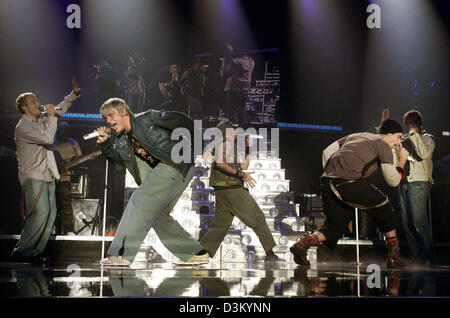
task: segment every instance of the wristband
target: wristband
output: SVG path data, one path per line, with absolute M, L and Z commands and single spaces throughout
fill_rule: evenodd
M 242 170 L 240 167 L 236 169 L 236 171 L 235 176 L 239 178 L 241 177 Z

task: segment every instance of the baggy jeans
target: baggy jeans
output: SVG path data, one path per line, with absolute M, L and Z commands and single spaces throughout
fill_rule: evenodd
M 20 238 L 12 253 L 13 258 L 33 257 L 42 254 L 46 246 L 54 225 L 57 212 L 55 192 L 55 182 L 46 182 L 42 180 L 27 178 L 22 186 L 25 196 L 25 225 Z M 42 188 L 42 192 L 37 202 L 34 202 L 41 191 Z M 31 210 L 33 203 L 35 203 L 33 210 Z
M 151 228 L 153 228 L 164 246 L 177 257 L 184 262 L 204 248 L 176 221 L 170 215 L 170 213 L 192 178 L 194 173 L 194 166 L 190 169 L 185 177 L 173 167 L 163 163 L 159 163 L 155 168 L 151 169 L 147 164 L 143 165 L 138 159 L 139 168 L 143 181 L 139 188 L 134 191 L 126 207 L 120 222 L 114 239 L 108 251 L 108 255 L 118 256 L 123 247 L 123 258 L 132 262 L 136 256 L 143 241 L 147 235 Z

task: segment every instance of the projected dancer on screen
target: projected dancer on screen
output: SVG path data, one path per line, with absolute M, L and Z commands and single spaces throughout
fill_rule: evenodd
M 404 266 L 400 256 L 399 243 L 396 236 L 395 222 L 392 208 L 388 198 L 366 179 L 380 166 L 385 180 L 391 186 L 395 187 L 400 183 L 405 163 L 408 157 L 408 152 L 401 145 L 402 128 L 397 122 L 388 119 L 381 123 L 378 135 L 370 133 L 359 133 L 351 134 L 334 142 L 323 151 L 323 160 L 324 172 L 321 178 L 324 207 L 324 211 L 326 218 L 325 224 L 313 234 L 303 236 L 301 240 L 293 245 L 290 249 L 294 256 L 294 261 L 300 265 L 309 265 L 307 258 L 307 252 L 310 247 L 315 246 L 322 242 L 332 249 L 336 246 L 356 208 L 363 210 L 372 215 L 381 231 L 385 235 L 388 248 L 387 267 L 395 268 Z M 395 167 L 392 150 L 395 146 L 399 147 L 396 153 L 398 159 Z
M 239 49 L 235 49 L 229 44 L 227 44 L 227 54 L 221 60 L 220 75 L 226 78 L 226 81 L 224 89 L 225 95 L 225 116 L 231 121 L 241 124 L 241 125 L 245 123 L 246 104 L 249 88 L 250 90 L 252 73 L 255 66 L 255 62 L 253 58 L 248 56 L 246 51 Z
M 133 193 L 125 209 L 113 241 L 108 251 L 106 258 L 102 260 L 101 264 L 112 266 L 129 266 L 134 259 L 141 245 L 151 228 L 153 228 L 163 244 L 170 251 L 180 259 L 174 264 L 183 265 L 205 264 L 209 262 L 208 254 L 203 249 L 201 245 L 170 216 L 172 209 L 194 175 L 194 156 L 192 148 L 190 162 L 175 163 L 171 155 L 172 149 L 179 141 L 171 139 L 171 134 L 174 129 L 184 127 L 194 136 L 194 128 L 193 121 L 184 114 L 176 111 L 150 110 L 134 115 L 124 100 L 117 98 L 110 98 L 102 105 L 100 112 L 110 129 L 117 133 L 117 138 L 113 144 L 105 126 L 96 130 L 99 134 L 97 142 L 102 152 L 110 162 L 118 166 L 127 168 L 139 187 Z

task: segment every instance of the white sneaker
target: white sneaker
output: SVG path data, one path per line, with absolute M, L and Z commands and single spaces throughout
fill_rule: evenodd
M 129 260 L 125 259 L 124 260 L 122 256 L 107 256 L 107 257 L 101 260 L 100 263 L 101 265 L 110 266 L 120 266 L 125 267 L 130 266 L 131 262 Z
M 206 253 L 202 255 L 194 255 L 189 259 L 187 261 L 183 261 L 179 260 L 172 263 L 180 266 L 184 266 L 197 265 L 205 264 L 209 263 L 209 255 L 210 254 Z
M 69 236 L 75 236 L 77 235 L 73 232 L 67 232 L 66 235 Z

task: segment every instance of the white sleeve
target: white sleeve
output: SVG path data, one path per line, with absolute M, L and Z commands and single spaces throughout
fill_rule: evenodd
M 425 135 L 415 134 L 410 137 L 410 138 L 418 155 L 423 159 L 430 158 L 432 155 L 435 148 L 435 143 L 433 139 L 430 135 Z
M 331 144 L 324 150 L 323 151 L 322 156 L 322 160 L 323 168 L 325 168 L 326 164 L 331 156 L 336 152 L 339 150 L 340 146 L 338 141 L 336 141 Z
M 383 176 L 386 182 L 389 186 L 395 187 L 400 183 L 401 179 L 400 173 L 398 172 L 396 168 L 393 164 L 383 163 L 382 162 L 381 167 Z
M 73 103 L 78 97 L 72 90 L 71 93 L 68 95 L 64 97 L 63 101 L 60 102 L 57 106 L 57 107 L 61 107 L 61 111 L 56 111 L 59 116 L 63 115 L 70 107 Z

